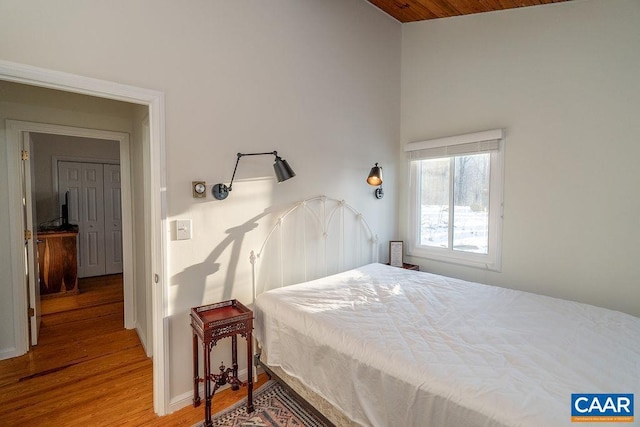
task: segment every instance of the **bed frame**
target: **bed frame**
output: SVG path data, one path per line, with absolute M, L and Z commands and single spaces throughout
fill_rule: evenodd
M 260 293 L 271 289 L 320 278 L 371 263 L 378 262 L 378 236 L 374 234 L 363 215 L 343 200 L 334 199 L 326 196 L 316 196 L 297 203 L 283 214 L 272 228 L 258 251 L 251 251 L 250 260 L 252 268 L 253 302 Z M 281 384 L 305 403 L 307 407 L 329 425 L 344 427 L 357 426 L 326 400 L 309 390 L 297 379 L 288 375 L 280 368 L 267 366 L 260 361 L 260 348 L 254 341 L 254 349 L 256 349 L 255 364 L 260 367 L 271 377 L 279 380 Z
M 325 196 L 317 196 L 297 203 L 280 217 L 268 234 L 263 244 L 257 252 L 251 251 L 250 260 L 252 268 L 253 302 L 257 295 L 267 290 L 315 279 L 338 273 L 370 263 L 378 261 L 378 237 L 372 231 L 364 216 L 343 200 L 332 199 Z

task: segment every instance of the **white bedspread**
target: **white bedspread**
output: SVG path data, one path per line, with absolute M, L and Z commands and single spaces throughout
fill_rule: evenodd
M 255 300 L 256 336 L 266 355 L 266 365 L 279 366 L 335 405 L 353 420 L 363 425 L 382 426 L 533 426 L 571 425 L 571 393 L 635 393 L 636 400 L 640 399 L 640 318 L 588 305 L 376 264 L 372 264 L 344 273 L 263 293 Z

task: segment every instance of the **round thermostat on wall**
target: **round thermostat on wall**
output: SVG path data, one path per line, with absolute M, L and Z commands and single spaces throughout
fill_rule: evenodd
M 193 197 L 196 198 L 205 198 L 206 196 L 206 183 L 203 181 L 193 181 L 192 183 L 192 187 Z

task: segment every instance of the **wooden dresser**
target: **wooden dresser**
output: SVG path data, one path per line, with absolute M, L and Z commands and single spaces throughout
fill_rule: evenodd
M 77 242 L 78 230 L 60 230 L 40 231 L 37 233 L 38 243 L 38 256 L 40 287 L 40 293 L 41 297 L 45 297 L 61 296 L 78 293 L 77 254 Z

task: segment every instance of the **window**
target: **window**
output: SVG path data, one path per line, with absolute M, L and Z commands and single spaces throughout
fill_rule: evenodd
M 503 164 L 503 130 L 489 131 L 432 140 L 408 143 L 405 148 L 410 162 L 410 203 L 408 251 L 409 255 L 500 271 L 501 255 Z

